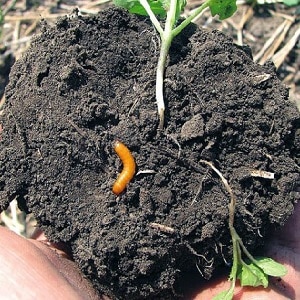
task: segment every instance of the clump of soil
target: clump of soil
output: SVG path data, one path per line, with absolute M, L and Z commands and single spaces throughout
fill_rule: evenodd
M 110 9 L 92 17 L 75 16 L 61 19 L 54 28 L 44 26 L 42 34 L 36 37 L 26 55 L 14 65 L 6 92 L 7 104 L 1 120 L 3 127 L 0 156 L 0 206 L 4 209 L 15 196 L 22 208 L 33 213 L 48 237 L 54 241 L 64 241 L 70 246 L 75 260 L 97 290 L 118 299 L 172 299 L 181 297 L 186 275 L 199 268 L 204 278 L 209 279 L 216 268 L 231 260 L 231 244 L 228 227 L 228 210 L 229 196 L 217 175 L 208 167 L 200 163 L 201 158 L 213 162 L 228 180 L 238 200 L 235 226 L 250 251 L 261 245 L 273 229 L 284 224 L 292 212 L 296 198 L 294 190 L 299 180 L 299 113 L 289 101 L 287 90 L 276 77 L 272 65 L 260 66 L 253 63 L 249 49 L 242 49 L 218 31 L 208 31 L 191 26 L 173 42 L 166 72 L 165 95 L 167 101 L 166 124 L 164 132 L 159 132 L 155 98 L 155 71 L 159 49 L 159 38 L 147 19 L 130 15 L 121 9 Z M 118 198 L 110 190 L 122 166 L 113 149 L 114 139 L 119 139 L 131 149 L 137 164 L 138 172 L 123 194 Z M 274 179 L 251 176 L 252 169 L 266 171 L 276 174 Z M 202 277 L 197 271 L 196 281 Z

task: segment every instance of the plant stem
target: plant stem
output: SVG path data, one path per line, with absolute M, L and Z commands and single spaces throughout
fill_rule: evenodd
M 163 91 L 164 79 L 165 68 L 166 62 L 167 57 L 170 46 L 170 44 L 166 40 L 162 40 L 159 59 L 158 61 L 156 75 L 156 99 L 159 117 L 160 120 L 159 125 L 159 129 L 163 130 L 164 124 L 164 117 L 165 107 Z
M 147 13 L 151 21 L 162 38 L 163 33 L 163 29 L 160 24 L 158 20 L 152 10 L 147 0 L 139 0 L 140 4 L 143 6 Z
M 172 30 L 172 36 L 174 37 L 180 33 L 181 33 L 181 31 L 191 23 L 193 19 L 194 19 L 200 14 L 208 7 L 209 7 L 210 1 L 211 0 L 208 0 L 206 1 L 192 13 L 189 17 L 185 19 L 182 23 Z
M 185 20 L 178 26 L 175 29 L 176 18 L 177 0 L 170 0 L 169 8 L 167 12 L 166 20 L 164 29 L 163 30 L 158 20 L 154 14 L 147 0 L 139 0 L 140 3 L 144 8 L 149 16 L 151 21 L 160 35 L 161 39 L 161 43 L 160 54 L 157 66 L 156 77 L 156 99 L 159 117 L 159 129 L 162 130 L 164 126 L 164 115 L 165 111 L 164 94 L 164 77 L 166 65 L 167 58 L 169 51 L 173 38 L 177 35 L 187 26 L 191 23 L 191 21 L 205 9 L 208 7 L 211 0 L 208 0 L 202 4 L 199 8 L 195 10 L 193 14 Z
M 229 226 L 231 235 L 232 236 L 232 240 L 235 240 L 239 249 L 239 251 L 240 253 L 242 248 L 243 253 L 247 256 L 249 260 L 253 262 L 255 265 L 259 267 L 259 265 L 257 261 L 250 253 L 247 249 L 242 240 L 236 231 L 234 227 L 230 224 Z M 239 259 L 239 261 L 242 261 L 241 256 L 240 254 Z
M 163 90 L 164 74 L 165 72 L 166 62 L 170 47 L 173 39 L 172 32 L 174 26 L 176 21 L 175 17 L 176 15 L 176 10 L 177 0 L 171 0 L 169 9 L 166 17 L 165 28 L 161 37 L 161 45 L 160 54 L 157 66 L 156 79 L 156 98 L 159 116 L 160 121 L 159 124 L 159 129 L 163 130 L 164 122 L 164 116 L 165 108 Z
M 229 226 L 232 239 L 233 251 L 233 263 L 232 268 L 230 274 L 230 279 L 231 283 L 230 288 L 228 292 L 228 294 L 232 293 L 233 294 L 236 283 L 238 269 L 238 265 L 240 253 L 239 245 L 235 235 L 234 234 L 232 230 L 234 230 L 235 231 L 233 226 Z
M 238 235 L 239 238 L 238 242 L 244 253 L 248 258 L 251 261 L 258 267 L 260 268 L 258 261 L 253 257 L 247 249 L 242 240 Z M 235 234 L 239 235 L 237 233 Z

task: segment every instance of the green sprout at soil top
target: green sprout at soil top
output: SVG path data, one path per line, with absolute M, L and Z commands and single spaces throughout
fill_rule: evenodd
M 148 16 L 158 32 L 160 36 L 161 42 L 160 53 L 157 66 L 156 77 L 156 99 L 160 121 L 159 128 L 163 130 L 164 122 L 164 113 L 165 109 L 163 87 L 164 75 L 166 64 L 166 62 L 170 47 L 174 37 L 181 33 L 183 29 L 191 23 L 193 19 L 203 12 L 206 8 L 210 8 L 212 16 L 219 15 L 221 20 L 225 19 L 231 16 L 237 10 L 236 0 L 207 0 L 199 7 L 187 18 L 180 23 L 178 23 L 179 18 L 187 3 L 187 0 L 114 0 L 115 5 L 122 7 L 135 14 L 146 15 Z M 157 15 L 165 19 L 165 24 L 163 28 L 157 18 Z

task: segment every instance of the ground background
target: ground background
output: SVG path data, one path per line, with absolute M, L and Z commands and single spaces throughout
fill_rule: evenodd
M 195 22 L 203 27 L 217 28 L 233 38 L 236 43 L 249 45 L 252 49 L 254 60 L 261 64 L 265 63 L 268 59 L 272 59 L 277 68 L 278 75 L 284 83 L 290 87 L 290 97 L 300 108 L 300 44 L 299 40 L 300 34 L 300 6 L 288 7 L 280 3 L 248 3 L 239 1 L 238 6 L 238 12 L 231 18 L 222 22 L 213 17 L 207 12 Z M 7 81 L 11 64 L 20 57 L 25 50 L 29 47 L 32 36 L 40 31 L 40 19 L 46 19 L 48 23 L 54 22 L 61 16 L 71 13 L 73 9 L 78 8 L 81 14 L 93 14 L 113 4 L 108 0 L 97 0 L 93 1 L 81 0 L 49 1 L 37 0 L 2 0 L 0 4 L 4 15 L 0 21 L 0 95 L 1 99 L 0 109 L 5 100 L 3 94 L 5 85 Z M 7 211 L 1 214 L 0 223 L 7 226 L 19 234 L 30 237 L 35 227 L 35 221 L 31 215 L 26 215 L 18 210 L 16 202 L 14 200 Z M 202 3 L 198 0 L 190 0 L 183 15 L 188 16 L 192 10 Z

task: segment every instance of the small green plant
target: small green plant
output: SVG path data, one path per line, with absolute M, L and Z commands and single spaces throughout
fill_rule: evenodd
M 233 261 L 229 279 L 231 283 L 229 290 L 223 291 L 214 297 L 213 300 L 230 300 L 233 298 L 234 290 L 237 279 L 239 279 L 241 286 L 254 286 L 252 287 L 263 286 L 265 289 L 268 285 L 268 276 L 282 277 L 282 276 L 286 275 L 287 271 L 285 267 L 270 258 L 264 257 L 253 257 L 249 252 L 234 227 L 234 220 L 236 204 L 236 198 L 228 182 L 217 168 L 210 162 L 202 160 L 200 162 L 209 166 L 220 178 L 230 196 L 229 211 L 229 228 L 231 236 L 233 249 Z M 242 254 L 246 256 L 247 260 L 244 260 Z
M 203 12 L 206 8 L 210 8 L 212 16 L 219 15 L 221 20 L 225 19 L 231 16 L 237 10 L 236 0 L 207 0 L 199 7 L 186 19 L 179 23 L 180 14 L 184 9 L 187 3 L 187 0 L 114 0 L 115 5 L 122 7 L 135 14 L 148 15 L 151 21 L 160 35 L 161 42 L 160 53 L 157 66 L 156 77 L 156 100 L 160 122 L 159 123 L 159 128 L 163 130 L 164 122 L 164 114 L 165 110 L 163 86 L 166 62 L 170 47 L 173 40 L 186 27 L 191 23 L 193 19 Z M 164 29 L 161 25 L 156 16 L 160 16 L 161 18 L 165 18 L 165 22 Z

